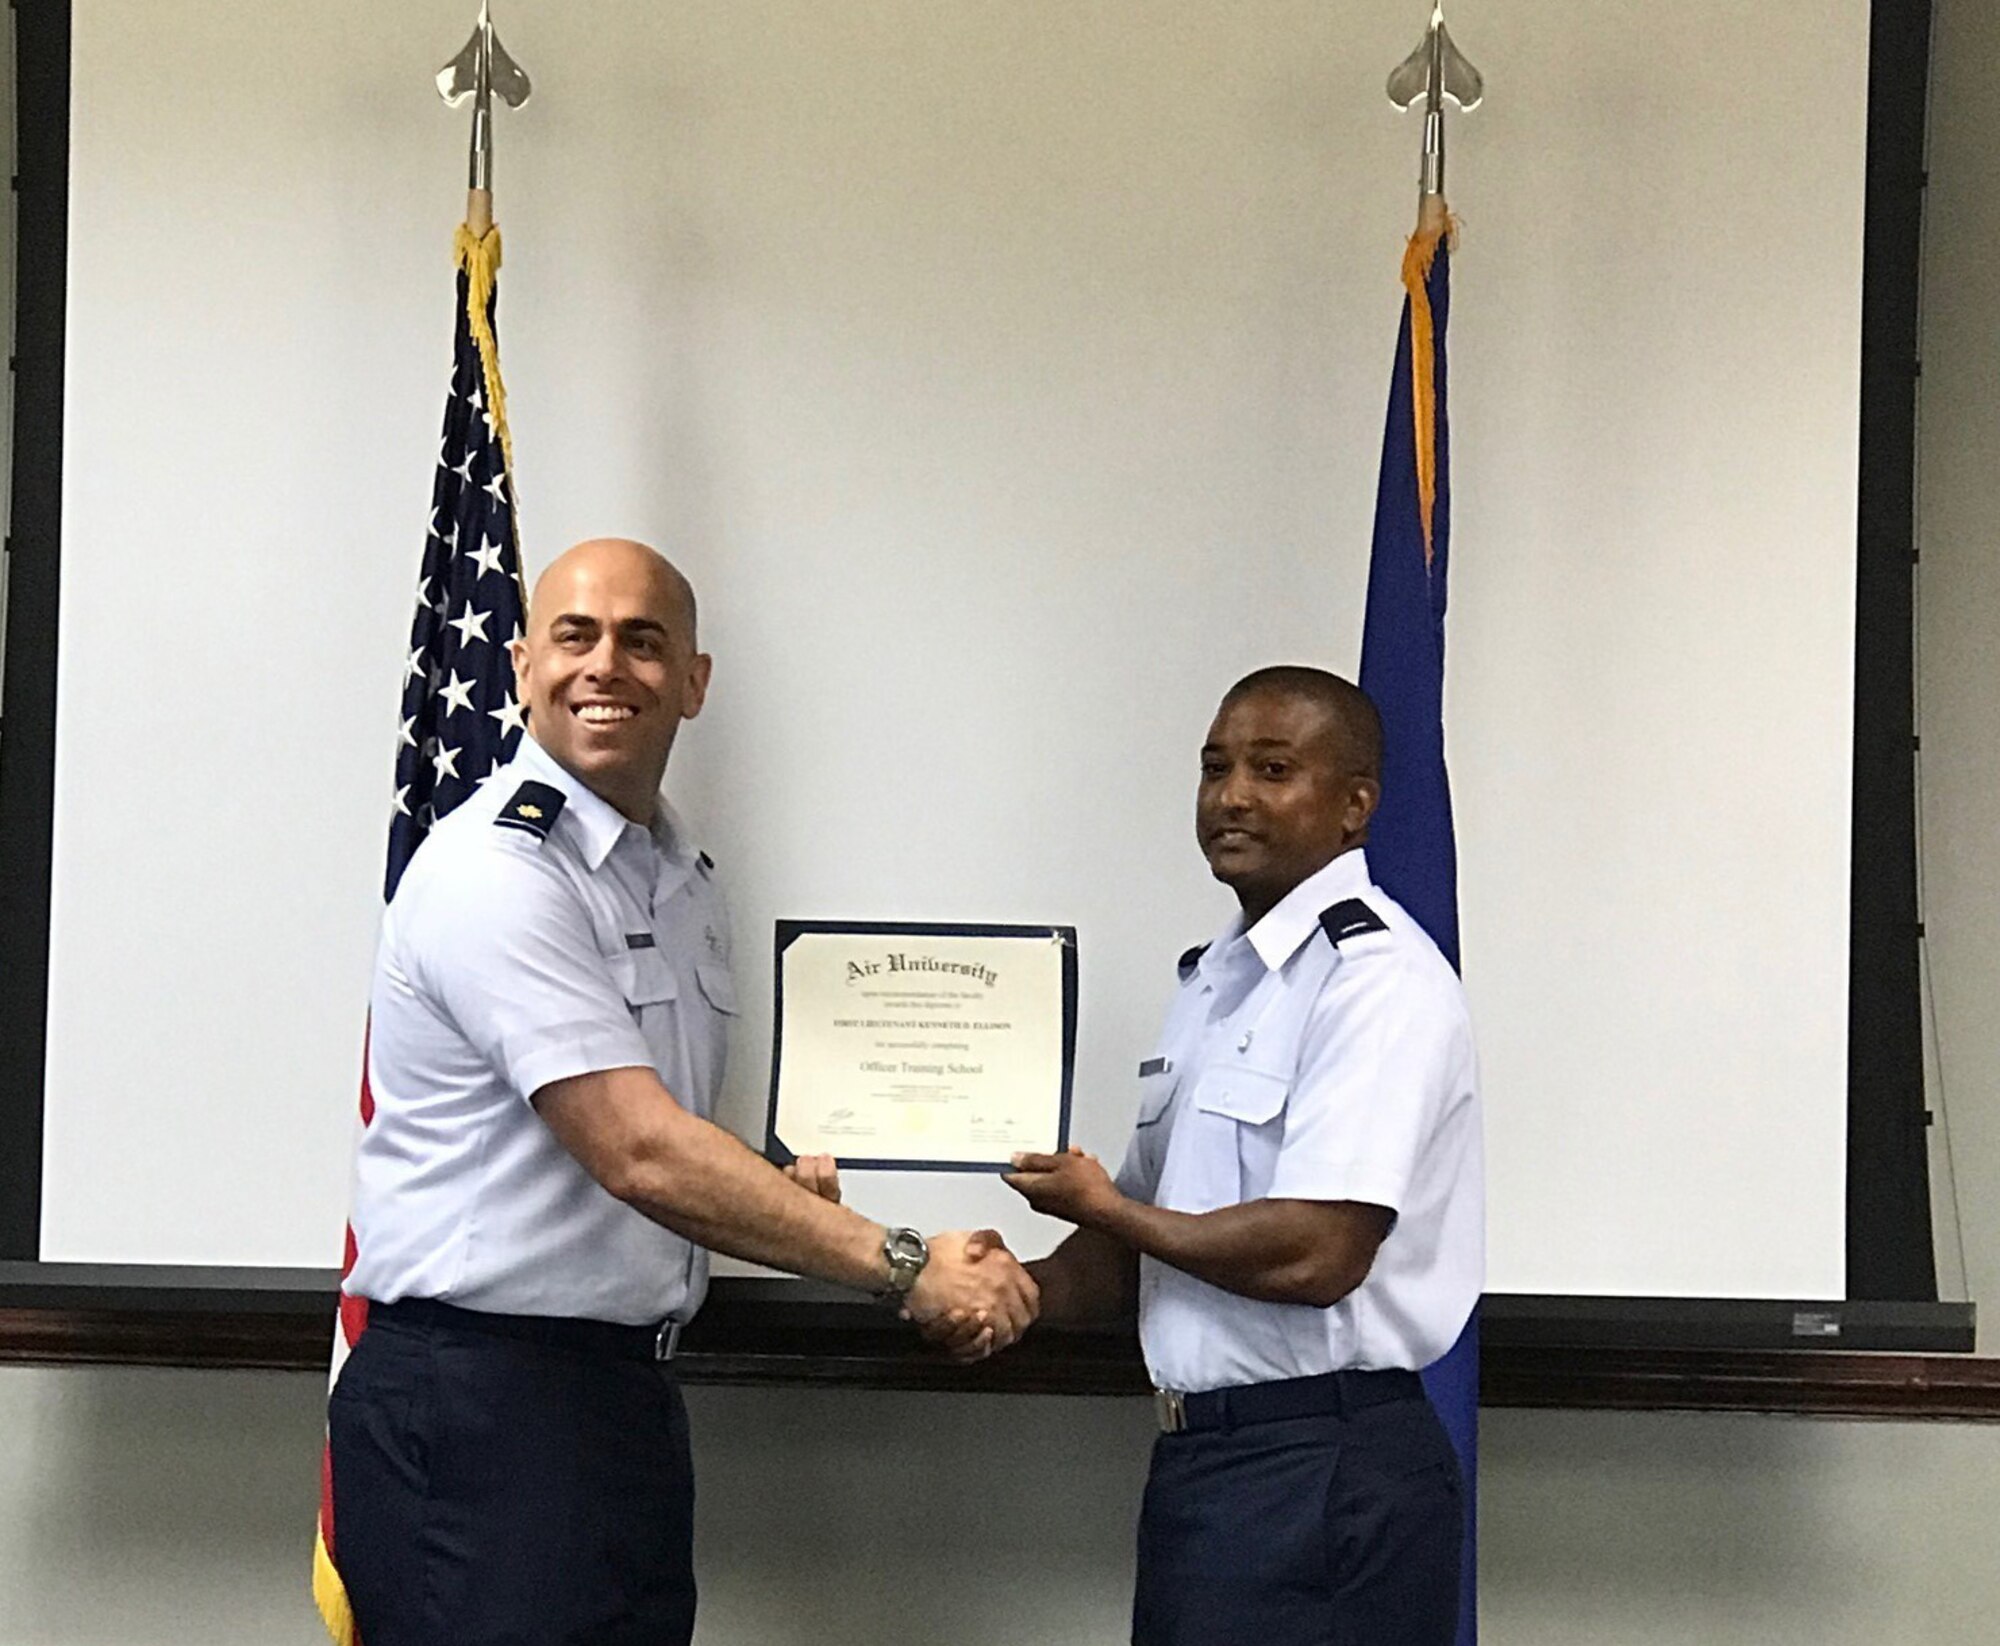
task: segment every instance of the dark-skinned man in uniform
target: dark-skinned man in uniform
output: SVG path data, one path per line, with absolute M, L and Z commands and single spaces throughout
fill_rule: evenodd
M 1225 694 L 1201 752 L 1196 834 L 1213 875 L 1235 893 L 1241 910 L 1210 943 L 1181 957 L 1179 987 L 1157 1047 L 1140 1065 L 1137 1127 L 1116 1179 L 1084 1153 L 1018 1156 L 1008 1181 L 1037 1209 L 1078 1225 L 1053 1255 L 1031 1264 L 1045 1323 L 1083 1323 L 1136 1315 L 1162 1425 L 1140 1515 L 1134 1646 L 1449 1646 L 1456 1628 L 1462 1509 L 1458 1464 L 1416 1374 L 1453 1344 L 1483 1286 L 1480 1104 L 1472 1034 L 1460 981 L 1421 927 L 1370 880 L 1364 846 L 1380 793 L 1381 720 L 1358 688 L 1319 669 L 1285 666 L 1253 672 Z M 930 1334 L 970 1359 L 992 1346 L 947 1314 Z

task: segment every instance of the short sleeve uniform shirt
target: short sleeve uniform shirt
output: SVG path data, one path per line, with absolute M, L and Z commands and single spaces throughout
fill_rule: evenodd
M 644 1323 L 691 1316 L 706 1291 L 707 1253 L 613 1198 L 561 1145 L 531 1105 L 538 1089 L 567 1077 L 621 1067 L 650 1066 L 684 1109 L 709 1117 L 722 1074 L 728 1025 L 736 1010 L 725 908 L 710 865 L 665 806 L 651 829 L 628 820 L 559 765 L 528 736 L 513 761 L 439 824 L 414 856 L 385 915 L 371 996 L 368 1084 L 374 1111 L 358 1148 L 353 1221 L 358 1256 L 345 1290 L 379 1301 L 423 1296 L 478 1310 Z
M 1148 1257 L 1141 1258 L 1140 1336 L 1155 1384 L 1189 1392 L 1357 1368 L 1421 1368 L 1450 1348 L 1482 1289 L 1484 1257 L 1482 1158 L 1477 1069 L 1466 999 L 1456 974 L 1415 920 L 1370 882 L 1363 851 L 1334 858 L 1245 932 L 1239 919 L 1203 950 L 1183 958 L 1183 979 L 1155 1055 L 1142 1066 L 1138 1123 L 1118 1180 L 1125 1194 L 1152 1204 L 1196 1214 L 1263 1198 L 1362 1202 L 1389 1208 L 1395 1220 L 1364 1283 L 1331 1309 L 1261 1302 L 1237 1296 Z

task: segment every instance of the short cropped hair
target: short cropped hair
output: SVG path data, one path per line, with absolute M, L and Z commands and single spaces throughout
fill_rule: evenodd
M 1356 685 L 1328 671 L 1312 666 L 1287 664 L 1260 668 L 1238 680 L 1224 695 L 1223 705 L 1254 695 L 1270 695 L 1309 702 L 1323 709 L 1338 729 L 1344 755 L 1355 774 L 1380 780 L 1383 738 L 1381 716 L 1372 700 Z

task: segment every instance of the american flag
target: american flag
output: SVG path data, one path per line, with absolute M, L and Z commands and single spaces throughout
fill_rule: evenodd
M 406 865 L 431 827 L 513 754 L 524 724 L 515 696 L 508 643 L 521 633 L 524 609 L 502 391 L 492 324 L 497 294 L 489 277 L 482 312 L 474 267 L 461 246 L 454 360 L 403 681 L 384 898 L 392 897 Z M 490 347 L 484 348 L 471 320 L 479 314 Z M 495 230 L 492 266 L 497 271 L 498 249 Z
M 516 530 L 509 441 L 494 324 L 501 239 L 496 228 L 479 237 L 461 226 L 455 242 L 458 299 L 452 369 L 403 679 L 384 893 L 386 903 L 430 828 L 511 757 L 523 733 L 523 716 L 516 699 L 507 642 L 521 634 L 525 604 Z M 357 1646 L 353 1616 L 336 1567 L 330 1450 L 323 1454 L 313 1588 L 321 1616 L 337 1646 Z M 366 1302 L 342 1295 L 333 1349 L 332 1380 L 367 1325 Z M 364 1129 L 374 1115 L 364 1047 L 359 1116 Z M 358 1250 L 350 1227 L 344 1245 L 342 1280 L 353 1268 Z

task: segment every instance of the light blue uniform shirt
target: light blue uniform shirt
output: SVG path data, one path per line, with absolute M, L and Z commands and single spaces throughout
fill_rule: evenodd
M 1448 963 L 1412 918 L 1370 882 L 1363 852 L 1346 852 L 1302 883 L 1245 933 L 1239 916 L 1185 971 L 1155 1056 L 1143 1065 L 1138 1125 L 1117 1181 L 1123 1193 L 1148 1203 L 1196 1214 L 1263 1198 L 1363 1202 L 1390 1208 L 1396 1219 L 1363 1285 L 1331 1308 L 1259 1302 L 1227 1292 L 1148 1257 L 1141 1257 L 1140 1338 L 1156 1386 L 1188 1392 L 1357 1368 L 1422 1368 L 1452 1345 L 1483 1288 L 1484 1226 L 1481 1122 L 1474 1046 L 1463 989 Z M 1345 904 L 1338 943 L 1321 923 L 1322 912 Z
M 650 1066 L 684 1109 L 709 1117 L 723 1071 L 728 1022 L 736 1010 L 725 907 L 709 865 L 665 806 L 653 830 L 627 820 L 525 736 L 512 760 L 438 825 L 414 856 L 385 915 L 372 990 L 368 1076 L 376 1111 L 358 1146 L 353 1220 L 358 1256 L 345 1290 L 379 1301 L 421 1296 L 485 1311 L 644 1323 L 691 1317 L 707 1290 L 707 1253 L 616 1200 L 559 1144 L 529 1101 L 545 1084 L 616 1067 Z M 561 792 L 565 800 L 547 835 L 495 821 L 528 780 Z

